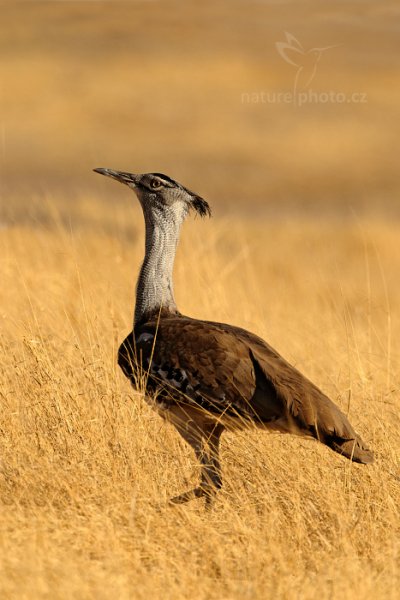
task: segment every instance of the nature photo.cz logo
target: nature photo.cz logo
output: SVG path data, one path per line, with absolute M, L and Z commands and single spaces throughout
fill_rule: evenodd
M 276 42 L 275 46 L 278 53 L 284 61 L 295 68 L 293 87 L 292 92 L 282 91 L 243 92 L 241 96 L 242 103 L 289 103 L 299 107 L 307 103 L 367 103 L 367 94 L 362 92 L 354 92 L 350 94 L 335 91 L 317 92 L 313 91 L 310 86 L 316 75 L 318 66 L 324 53 L 343 44 L 338 44 L 306 49 L 293 34 L 285 32 L 285 41 Z

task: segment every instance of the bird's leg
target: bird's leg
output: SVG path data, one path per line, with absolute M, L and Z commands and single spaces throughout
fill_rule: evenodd
M 178 422 L 173 423 L 178 431 L 185 440 L 193 449 L 197 458 L 201 464 L 206 464 L 208 461 L 205 454 L 204 446 L 205 436 L 203 430 L 197 426 L 193 421 L 187 421 L 186 423 Z M 205 492 L 203 486 L 201 485 L 197 487 L 172 498 L 170 501 L 175 504 L 180 504 L 185 503 L 195 498 L 204 496 Z
M 222 425 L 218 424 L 206 427 L 201 427 L 190 420 L 184 424 L 186 425 L 174 423 L 182 437 L 189 443 L 194 450 L 198 459 L 202 466 L 201 481 L 199 486 L 189 491 L 179 495 L 171 499 L 171 503 L 185 503 L 195 498 L 204 496 L 206 499 L 206 506 L 210 507 L 214 499 L 216 492 L 222 487 L 222 482 L 220 470 L 219 451 L 219 445 L 221 434 L 224 429 Z M 207 453 L 205 447 L 207 443 L 209 450 Z
M 221 424 L 213 425 L 208 437 L 209 454 L 207 455 L 207 462 L 202 461 L 203 467 L 202 471 L 201 486 L 204 490 L 204 494 L 206 498 L 206 506 L 210 507 L 212 504 L 216 494 L 222 486 L 222 481 L 219 454 L 220 439 L 224 428 Z

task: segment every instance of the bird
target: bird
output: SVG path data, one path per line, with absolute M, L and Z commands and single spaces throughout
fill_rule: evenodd
M 171 498 L 172 504 L 183 504 L 195 498 L 204 497 L 206 507 L 211 507 L 222 485 L 221 467 L 219 453 L 221 435 L 226 430 L 244 429 L 251 426 L 315 439 L 352 461 L 365 464 L 373 463 L 373 454 L 353 428 L 348 419 L 334 402 L 260 337 L 242 328 L 228 324 L 192 318 L 181 313 L 176 306 L 173 288 L 173 266 L 182 224 L 190 212 L 203 216 L 211 216 L 211 209 L 207 201 L 167 175 L 159 173 L 136 174 L 97 167 L 94 171 L 126 185 L 135 192 L 143 212 L 145 224 L 145 254 L 137 282 L 133 329 L 120 345 L 118 352 L 118 364 L 135 389 L 143 390 L 146 401 L 165 419 L 173 425 L 182 437 L 193 449 L 201 467 L 200 482 L 196 487 Z
M 329 49 L 338 47 L 338 44 L 324 47 L 316 47 L 306 50 L 298 40 L 292 34 L 285 32 L 286 42 L 275 42 L 276 48 L 281 57 L 288 63 L 297 68 L 294 84 L 294 93 L 308 88 L 315 76 L 318 62 L 321 60 L 322 53 Z

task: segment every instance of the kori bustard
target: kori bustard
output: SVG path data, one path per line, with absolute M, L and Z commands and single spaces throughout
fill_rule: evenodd
M 315 438 L 349 459 L 364 464 L 373 462 L 373 454 L 354 430 L 347 418 L 328 397 L 259 337 L 241 328 L 221 323 L 193 319 L 180 313 L 175 302 L 173 290 L 173 265 L 182 223 L 191 210 L 203 216 L 210 215 L 210 207 L 205 200 L 168 176 L 159 173 L 137 174 L 98 168 L 96 172 L 125 184 L 135 191 L 143 211 L 145 223 L 145 257 L 138 277 L 133 330 L 119 347 L 118 362 L 124 373 L 135 387 L 144 386 L 146 398 L 162 416 L 168 419 L 194 450 L 201 464 L 201 480 L 199 486 L 172 499 L 176 503 L 183 503 L 195 497 L 205 496 L 208 505 L 222 484 L 219 457 L 219 441 L 224 428 L 243 427 L 251 423 L 267 429 Z

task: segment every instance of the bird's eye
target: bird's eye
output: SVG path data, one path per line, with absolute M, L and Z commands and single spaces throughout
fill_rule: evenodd
M 156 189 L 158 189 L 162 187 L 162 185 L 159 181 L 155 180 L 152 180 L 150 183 L 150 187 L 155 190 Z

